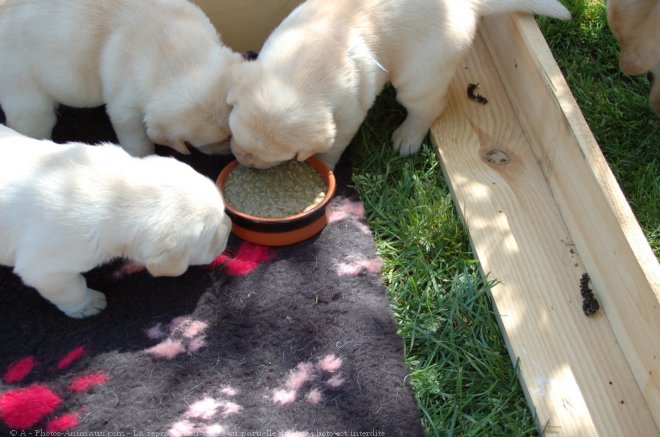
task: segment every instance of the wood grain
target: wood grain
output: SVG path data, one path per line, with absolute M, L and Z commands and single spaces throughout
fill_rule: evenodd
M 584 265 L 581 249 L 566 222 L 546 174 L 549 160 L 537 152 L 544 149 L 529 131 L 542 128 L 553 133 L 553 142 L 548 144 L 557 155 L 563 153 L 562 148 L 575 147 L 561 137 L 574 135 L 559 106 L 534 89 L 526 89 L 527 99 L 511 94 L 508 89 L 519 87 L 519 77 L 500 76 L 490 49 L 480 34 L 470 55 L 458 72 L 449 90 L 448 107 L 432 129 L 432 138 L 437 147 L 457 205 L 484 273 L 500 282 L 492 291 L 492 298 L 512 360 L 518 360 L 523 388 L 538 417 L 539 426 L 549 434 L 576 435 L 658 435 L 658 430 L 646 400 L 611 324 L 609 307 L 590 317 L 584 316 L 579 288 L 581 274 L 592 269 Z M 525 63 L 533 63 L 534 55 L 518 54 L 507 46 L 501 49 L 522 74 L 531 74 Z M 469 83 L 480 83 L 475 91 L 489 99 L 485 106 L 467 97 Z M 541 110 L 533 122 L 518 115 L 528 111 L 528 99 Z M 497 39 L 490 35 L 493 45 L 516 35 L 495 30 Z M 581 193 L 585 197 L 603 195 L 602 186 L 596 182 L 594 190 Z M 536 25 L 532 18 L 512 15 L 507 20 L 528 20 L 526 25 Z M 542 77 L 539 87 L 554 91 L 555 87 Z M 578 179 L 570 189 L 577 193 L 585 183 Z M 603 228 L 602 232 L 617 233 Z M 582 177 L 594 177 L 587 172 Z M 579 112 L 576 104 L 572 110 Z
M 574 240 L 618 340 L 658 427 L 660 428 L 660 266 L 595 140 L 535 21 L 529 17 L 504 16 L 485 20 L 482 31 L 501 77 L 511 78 L 504 82 L 526 133 L 564 220 Z M 521 65 L 514 59 L 513 52 L 525 56 Z M 494 44 L 497 35 L 509 35 L 506 39 Z M 524 65 L 525 71 L 515 66 Z
M 537 415 L 539 427 L 549 434 L 576 435 L 649 436 L 660 435 L 660 267 L 611 172 L 532 16 L 511 14 L 484 19 L 474 48 L 450 86 L 448 108 L 431 130 L 461 217 L 470 233 L 471 242 L 486 276 L 501 282 L 492 290 L 492 300 L 513 361 L 519 360 L 521 381 L 526 395 Z M 195 0 L 218 28 L 225 42 L 236 51 L 258 50 L 272 30 L 301 0 Z M 578 282 L 585 271 L 589 273 L 602 309 L 593 317 L 584 316 Z M 488 98 L 484 106 L 466 96 L 469 83 L 480 83 L 474 91 Z

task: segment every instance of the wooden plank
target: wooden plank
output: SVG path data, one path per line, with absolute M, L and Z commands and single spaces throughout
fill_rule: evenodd
M 219 31 L 225 44 L 237 51 L 259 50 L 270 33 L 302 0 L 191 0 L 202 8 Z
M 539 426 L 549 434 L 578 435 L 658 435 L 658 429 L 611 325 L 607 310 L 587 318 L 583 313 L 579 287 L 580 277 L 586 270 L 578 247 L 565 223 L 543 169 L 530 142 L 529 126 L 523 126 L 514 109 L 520 103 L 511 99 L 483 39 L 480 35 L 471 53 L 450 87 L 448 107 L 431 130 L 459 211 L 470 234 L 471 242 L 484 272 L 501 282 L 492 289 L 492 298 L 512 360 L 519 359 L 520 376 L 524 391 L 538 418 Z M 539 106 L 545 109 L 540 123 L 549 123 L 557 135 L 562 135 L 555 125 L 551 106 L 547 107 L 544 95 L 531 93 L 530 99 L 540 98 Z M 469 99 L 466 94 L 467 84 L 479 82 L 476 92 L 484 95 L 489 102 L 484 106 Z M 512 38 L 507 34 L 501 33 L 496 41 Z
M 491 17 L 483 21 L 477 46 L 451 88 L 453 111 L 447 111 L 432 130 L 462 214 L 470 230 L 474 248 L 486 270 L 503 282 L 493 290 L 494 305 L 504 315 L 500 321 L 512 356 L 521 359 L 521 378 L 528 397 L 538 414 L 540 424 L 550 423 L 547 432 L 616 434 L 656 435 L 660 426 L 659 374 L 660 332 L 660 267 L 649 247 L 532 17 L 521 15 Z M 219 29 L 226 43 L 236 50 L 258 50 L 268 35 L 301 0 L 196 0 Z M 590 320 L 581 315 L 577 290 L 580 273 L 588 270 L 605 313 Z M 482 108 L 465 99 L 467 80 L 481 81 L 480 91 L 487 88 L 491 102 Z M 511 160 L 500 165 L 484 163 L 482 154 L 491 146 L 504 152 Z M 477 72 L 484 77 L 470 78 L 467 72 Z
M 660 429 L 660 266 L 584 119 L 535 21 L 530 17 L 502 16 L 485 19 L 481 30 L 501 76 L 517 113 L 561 213 L 591 278 L 598 296 L 656 423 Z

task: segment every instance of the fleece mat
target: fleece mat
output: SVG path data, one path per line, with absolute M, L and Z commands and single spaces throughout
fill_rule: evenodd
M 90 286 L 106 293 L 109 307 L 98 316 L 80 320 L 67 318 L 14 275 L 8 266 L 0 269 L 0 435 L 203 436 L 421 436 L 420 414 L 407 381 L 402 346 L 380 275 L 381 263 L 365 220 L 363 205 L 350 187 L 350 165 L 343 160 L 336 169 L 339 189 L 332 203 L 330 223 L 321 234 L 305 242 L 288 247 L 270 248 L 247 243 L 231 236 L 227 250 L 208 266 L 193 267 L 179 278 L 153 278 L 142 269 L 119 259 L 85 274 Z M 53 136 L 56 141 L 78 140 L 91 143 L 116 140 L 103 109 L 77 110 L 62 108 Z M 230 157 L 195 154 L 188 156 L 175 155 L 213 179 Z M 177 154 L 160 147 L 159 154 Z

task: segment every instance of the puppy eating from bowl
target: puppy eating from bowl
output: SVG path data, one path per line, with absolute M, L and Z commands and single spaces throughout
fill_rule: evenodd
M 208 264 L 225 249 L 232 224 L 225 212 L 223 198 L 213 182 L 187 165 L 174 159 L 154 155 L 142 158 L 132 157 L 120 147 L 110 144 L 92 146 L 79 143 L 56 144 L 48 140 L 37 140 L 22 135 L 0 124 L 0 212 L 0 264 L 14 267 L 13 271 L 28 285 L 70 317 L 81 318 L 97 314 L 106 307 L 106 295 L 88 287 L 82 273 L 113 259 L 122 257 L 143 265 L 154 276 L 180 276 L 192 265 Z
M 229 153 L 229 131 L 227 118 L 230 109 L 226 102 L 227 68 L 242 61 L 242 56 L 223 45 L 215 28 L 200 8 L 186 0 L 116 0 L 108 1 L 86 0 L 2 0 L 0 6 L 0 103 L 5 113 L 7 126 L 34 138 L 50 138 L 57 117 L 56 108 L 61 104 L 73 107 L 105 106 L 121 146 L 135 156 L 144 156 L 154 153 L 154 143 L 168 146 L 187 155 L 189 145 L 205 153 Z
M 417 153 L 430 126 L 444 108 L 446 91 L 457 67 L 471 46 L 480 16 L 512 11 L 526 11 L 564 19 L 570 18 L 569 12 L 557 0 L 410 0 L 366 0 L 358 2 L 350 0 L 308 0 L 295 9 L 270 35 L 255 61 L 232 66 L 227 103 L 233 105 L 229 120 L 232 136 L 231 150 L 242 165 L 266 168 L 291 159 L 304 160 L 316 154 L 333 168 L 358 129 L 377 96 L 388 81 L 396 88 L 397 98 L 408 111 L 407 119 L 395 131 L 392 138 L 393 146 L 402 156 Z

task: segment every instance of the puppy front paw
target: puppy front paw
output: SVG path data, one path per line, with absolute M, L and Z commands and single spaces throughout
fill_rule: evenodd
M 93 289 L 87 288 L 87 292 L 82 303 L 73 307 L 61 308 L 66 315 L 73 318 L 83 318 L 92 316 L 97 314 L 106 308 L 107 304 L 106 296 L 102 293 Z
M 426 128 L 422 129 L 409 123 L 405 122 L 395 130 L 392 136 L 393 148 L 395 151 L 399 151 L 400 156 L 409 156 L 415 154 L 420 150 L 422 141 L 426 135 L 427 129 Z

